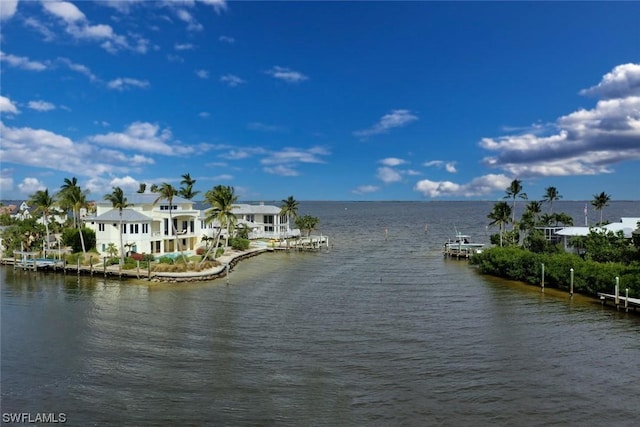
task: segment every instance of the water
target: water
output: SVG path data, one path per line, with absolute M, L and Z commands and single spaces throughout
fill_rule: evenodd
M 602 308 L 598 302 L 577 296 L 571 302 L 566 294 L 481 276 L 463 261 L 444 260 L 440 252 L 442 243 L 458 229 L 486 243 L 491 232 L 484 229 L 492 202 L 356 203 L 319 202 L 301 204 L 301 212 L 321 217 L 320 231 L 331 236 L 331 248 L 318 253 L 265 254 L 241 262 L 231 273 L 229 286 L 223 280 L 191 284 L 151 284 L 147 282 L 57 275 L 1 268 L 2 412 L 65 412 L 68 425 L 130 426 L 153 425 L 445 425 L 465 426 L 502 425 L 637 425 L 640 390 L 640 316 Z M 638 216 L 638 202 L 615 202 L 605 210 L 605 217 Z M 559 202 L 553 208 L 581 217 L 584 203 Z

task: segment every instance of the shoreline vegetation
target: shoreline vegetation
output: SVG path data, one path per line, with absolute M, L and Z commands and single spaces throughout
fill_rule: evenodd
M 117 212 L 119 219 L 112 225 L 119 230 L 117 239 L 105 234 L 93 221 L 90 228 L 85 223 L 93 219 L 97 211 L 96 202 L 87 201 L 88 190 L 81 189 L 76 177 L 66 178 L 58 193 L 51 194 L 48 189 L 38 190 L 22 203 L 19 212 L 12 214 L 16 206 L 0 210 L 0 257 L 7 253 L 14 257 L 1 259 L 3 264 L 13 264 L 15 268 L 57 270 L 125 277 L 150 277 L 177 281 L 185 278 L 207 280 L 225 275 L 234 264 L 241 259 L 270 250 L 303 249 L 317 248 L 329 238 L 310 236 L 321 220 L 311 215 L 298 215 L 298 201 L 292 196 L 282 200 L 279 215 L 287 219 L 282 223 L 273 222 L 274 215 L 267 215 L 271 221 L 255 222 L 252 213 L 250 221 L 236 212 L 238 196 L 232 186 L 217 185 L 204 193 L 204 204 L 211 206 L 204 211 L 204 223 L 209 227 L 197 244 L 191 235 L 190 246 L 181 245 L 174 212 L 174 201 L 179 197 L 191 201 L 200 191 L 194 191 L 196 181 L 187 173 L 182 176 L 180 189 L 167 182 L 151 185 L 148 190 L 146 183 L 141 183 L 137 193 L 154 195 L 153 208 L 166 211 L 168 217 L 161 215 L 152 218 L 143 224 L 143 240 L 125 243 L 123 235 L 128 224 L 138 232 L 138 223 L 134 220 L 125 220 L 124 211 L 132 206 L 122 188 L 114 186 L 112 192 L 104 195 L 103 200 L 110 202 L 112 210 Z M 159 231 L 163 219 L 169 225 L 162 240 L 149 238 L 154 220 Z M 250 226 L 270 237 L 250 240 Z M 147 248 L 152 244 L 151 253 L 137 253 L 136 245 Z M 98 252 L 97 231 L 101 231 L 102 251 Z M 159 207 L 155 205 L 161 201 L 166 203 Z
M 34 265 L 34 259 L 1 258 L 0 263 L 4 265 L 11 265 L 15 269 L 36 271 L 60 272 L 70 275 L 83 275 L 111 277 L 130 279 L 147 280 L 153 282 L 177 283 L 184 282 L 201 282 L 223 278 L 228 275 L 238 262 L 265 253 L 292 250 L 318 250 L 325 244 L 321 243 L 321 239 L 311 235 L 308 244 L 304 246 L 288 245 L 284 243 L 274 244 L 270 246 L 252 247 L 244 249 L 229 249 L 212 261 L 208 261 L 203 266 L 198 266 L 199 255 L 193 260 L 187 259 L 186 265 L 179 261 L 175 264 L 150 263 L 138 261 L 123 265 L 100 262 L 93 263 L 93 257 L 87 263 L 76 257 L 76 262 L 70 263 L 65 257 L 61 260 L 52 260 L 42 263 L 42 259 Z
M 549 240 L 545 234 L 545 228 L 559 228 L 573 226 L 573 218 L 565 213 L 553 213 L 553 202 L 563 198 L 555 187 L 547 187 L 541 201 L 529 201 L 518 221 L 516 217 L 516 199 L 529 200 L 520 180 L 514 180 L 506 190 L 505 199 L 511 199 L 512 204 L 502 201 L 495 204 L 493 210 L 486 217 L 492 221 L 488 226 L 499 226 L 499 232 L 491 236 L 491 242 L 494 246 L 470 257 L 470 264 L 477 266 L 480 273 L 534 285 L 551 287 L 568 291 L 573 283 L 573 292 L 598 298 L 598 293 L 611 293 L 618 281 L 621 290 L 628 289 L 630 297 L 640 297 L 640 222 L 630 238 L 625 237 L 623 232 L 607 232 L 598 227 L 607 224 L 603 221 L 602 212 L 611 200 L 611 196 L 605 193 L 595 194 L 591 204 L 596 211 L 600 211 L 600 222 L 592 225 L 587 236 L 573 236 L 569 243 L 569 253 L 560 243 Z M 548 213 L 542 214 L 542 203 L 548 204 Z M 585 223 L 587 216 L 587 206 L 585 205 Z M 506 229 L 511 223 L 511 231 Z

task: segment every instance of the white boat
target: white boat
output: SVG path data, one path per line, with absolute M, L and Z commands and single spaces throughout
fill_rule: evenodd
M 447 240 L 444 245 L 443 252 L 445 256 L 460 258 L 467 258 L 474 254 L 482 252 L 484 244 L 480 243 L 475 243 L 471 241 L 471 236 L 457 232 L 455 238 Z

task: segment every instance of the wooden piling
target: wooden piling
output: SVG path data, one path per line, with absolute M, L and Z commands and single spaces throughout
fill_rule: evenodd
M 625 312 L 628 312 L 629 310 L 629 288 L 625 288 Z
M 574 270 L 572 267 L 570 270 L 570 295 L 571 299 L 573 297 L 574 283 Z

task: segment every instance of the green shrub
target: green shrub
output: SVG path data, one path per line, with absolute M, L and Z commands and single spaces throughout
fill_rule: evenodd
M 616 262 L 598 262 L 591 260 L 584 260 L 577 255 L 568 253 L 538 254 L 518 248 L 505 248 L 493 247 L 473 256 L 470 262 L 478 267 L 479 271 L 484 274 L 488 274 L 538 285 L 541 280 L 541 263 L 545 264 L 545 285 L 569 290 L 570 286 L 572 268 L 574 275 L 574 292 L 595 295 L 599 292 L 612 292 L 615 284 L 615 277 L 620 277 L 621 289 L 629 288 L 631 297 L 640 295 L 640 263 L 625 264 Z
M 220 247 L 221 248 L 217 248 L 215 255 L 215 258 L 217 258 L 223 254 L 224 254 L 224 248 Z
M 235 238 L 230 238 L 229 243 L 232 248 L 236 250 L 246 250 L 249 248 L 250 242 L 248 239 L 236 237 Z
M 75 228 L 70 228 L 64 230 L 62 234 L 62 241 L 65 246 L 71 246 L 74 253 L 75 252 L 82 252 L 82 242 L 80 237 L 79 230 Z M 96 245 L 96 235 L 94 231 L 88 228 L 84 227 L 82 230 L 86 250 L 94 249 Z

